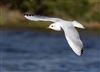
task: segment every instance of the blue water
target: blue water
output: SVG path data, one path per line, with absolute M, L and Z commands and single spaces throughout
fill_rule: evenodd
M 64 36 L 63 32 L 48 31 L 42 30 L 31 30 L 33 31 L 25 30 L 7 30 L 1 29 L 0 32 L 0 72 L 99 72 L 100 70 L 100 31 L 89 31 L 85 30 L 79 31 L 82 42 L 83 40 L 84 46 L 84 54 L 81 56 L 80 57 L 78 56 L 72 51 L 64 37 Z

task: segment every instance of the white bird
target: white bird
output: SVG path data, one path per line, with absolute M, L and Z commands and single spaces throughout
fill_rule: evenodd
M 76 29 L 74 28 L 76 27 L 84 29 L 85 27 L 78 22 L 76 21 L 68 21 L 58 18 L 52 18 L 43 16 L 39 16 L 25 15 L 25 18 L 29 20 L 36 21 L 50 21 L 54 23 L 50 24 L 48 28 L 56 31 L 60 31 L 63 30 L 65 35 L 66 40 L 67 40 L 69 45 L 75 53 L 79 56 L 81 56 L 81 55 L 83 51 L 83 45 L 82 41 L 81 41 L 78 33 Z

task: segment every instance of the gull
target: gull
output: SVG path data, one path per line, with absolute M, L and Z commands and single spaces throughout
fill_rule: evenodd
M 31 15 L 25 14 L 27 15 L 24 15 L 25 18 L 32 21 L 50 21 L 54 23 L 50 24 L 48 28 L 56 31 L 63 31 L 65 35 L 65 37 L 69 45 L 75 53 L 79 56 L 81 56 L 83 52 L 83 44 L 77 31 L 75 28 L 75 27 L 84 29 L 85 27 L 78 22 L 76 21 L 67 21 L 59 18 L 55 18 L 43 16 L 39 16 L 33 15 L 35 16 Z

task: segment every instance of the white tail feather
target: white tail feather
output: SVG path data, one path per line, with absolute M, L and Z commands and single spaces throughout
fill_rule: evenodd
M 76 21 L 74 21 L 72 22 L 74 26 L 80 28 L 84 29 L 85 27 L 83 25 Z

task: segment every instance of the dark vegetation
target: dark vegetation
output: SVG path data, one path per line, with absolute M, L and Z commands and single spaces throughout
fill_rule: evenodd
M 99 22 L 100 24 L 100 1 L 98 0 L 0 0 L 0 24 L 1 26 L 5 24 L 8 24 L 8 23 L 11 24 L 10 26 L 16 24 L 14 25 L 19 26 L 18 24 L 22 22 L 27 23 L 29 22 L 24 20 L 26 19 L 23 18 L 23 14 L 26 13 L 30 13 L 36 15 L 43 15 L 53 17 L 58 17 L 69 20 L 77 20 L 86 24 L 91 24 L 92 26 L 92 23 L 97 24 L 99 24 L 100 26 Z M 31 22 L 30 25 L 30 26 L 28 25 L 30 27 L 32 26 L 31 23 L 33 23 L 35 22 Z M 6 25 L 8 26 L 10 25 Z M 27 28 L 27 24 L 26 26 Z

